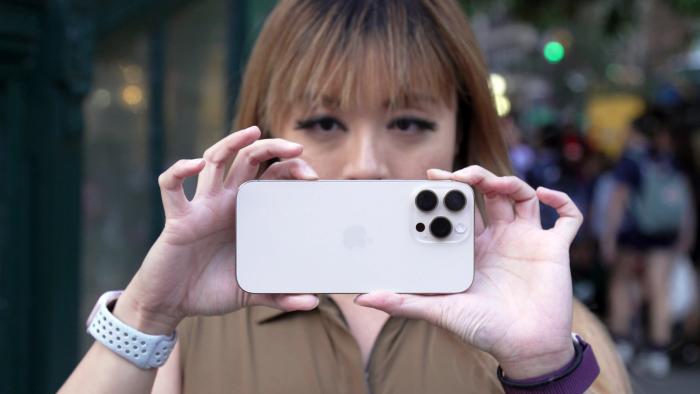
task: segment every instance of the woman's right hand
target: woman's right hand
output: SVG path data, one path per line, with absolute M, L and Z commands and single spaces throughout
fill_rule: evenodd
M 280 139 L 260 139 L 260 130 L 254 126 L 229 135 L 205 151 L 203 159 L 177 161 L 158 178 L 166 217 L 164 229 L 148 253 L 142 265 L 117 303 L 114 313 L 127 323 L 145 332 L 170 334 L 184 316 L 225 314 L 250 305 L 264 305 L 285 310 L 311 310 L 319 303 L 315 295 L 274 295 L 245 293 L 237 284 L 235 270 L 235 208 L 238 189 L 242 183 L 255 178 L 261 163 L 274 158 L 287 159 L 273 164 L 260 177 L 268 179 L 317 179 L 318 175 L 308 164 L 298 157 L 303 149 L 301 145 Z M 199 174 L 195 196 L 190 202 L 186 197 L 182 187 L 184 179 Z M 226 165 L 232 158 L 233 163 L 226 175 Z

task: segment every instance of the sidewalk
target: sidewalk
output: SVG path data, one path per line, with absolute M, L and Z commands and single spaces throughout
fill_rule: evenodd
M 654 379 L 645 377 L 641 377 L 631 374 L 633 392 L 641 394 L 673 394 L 696 393 L 700 392 L 700 366 L 682 368 L 680 367 L 674 368 L 669 377 L 662 379 Z

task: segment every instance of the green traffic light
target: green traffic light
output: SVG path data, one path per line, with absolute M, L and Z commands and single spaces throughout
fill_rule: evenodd
M 543 53 L 546 60 L 551 63 L 559 63 L 563 58 L 565 54 L 565 50 L 563 46 L 560 42 L 554 41 L 549 41 L 544 47 Z

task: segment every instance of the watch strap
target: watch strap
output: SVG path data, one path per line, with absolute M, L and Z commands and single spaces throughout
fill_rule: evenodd
M 176 332 L 169 336 L 161 335 L 152 335 L 141 332 L 121 321 L 112 314 L 111 309 L 122 291 L 112 291 L 102 295 L 95 306 L 88 320 L 87 332 L 92 335 L 95 339 L 120 356 L 142 369 L 158 368 L 164 364 L 171 352 L 176 342 Z
M 523 394 L 527 393 L 556 394 L 566 394 L 584 393 L 587 388 L 591 386 L 599 374 L 600 369 L 591 346 L 576 334 L 571 334 L 574 340 L 575 356 L 568 364 L 558 370 L 548 374 L 538 377 L 520 380 L 515 380 L 507 378 L 499 366 L 497 372 L 498 378 L 507 394 Z

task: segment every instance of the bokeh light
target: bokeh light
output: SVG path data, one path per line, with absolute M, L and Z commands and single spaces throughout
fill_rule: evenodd
M 546 60 L 551 63 L 559 63 L 564 58 L 565 52 L 565 48 L 560 42 L 556 41 L 551 41 L 544 45 L 543 53 Z

